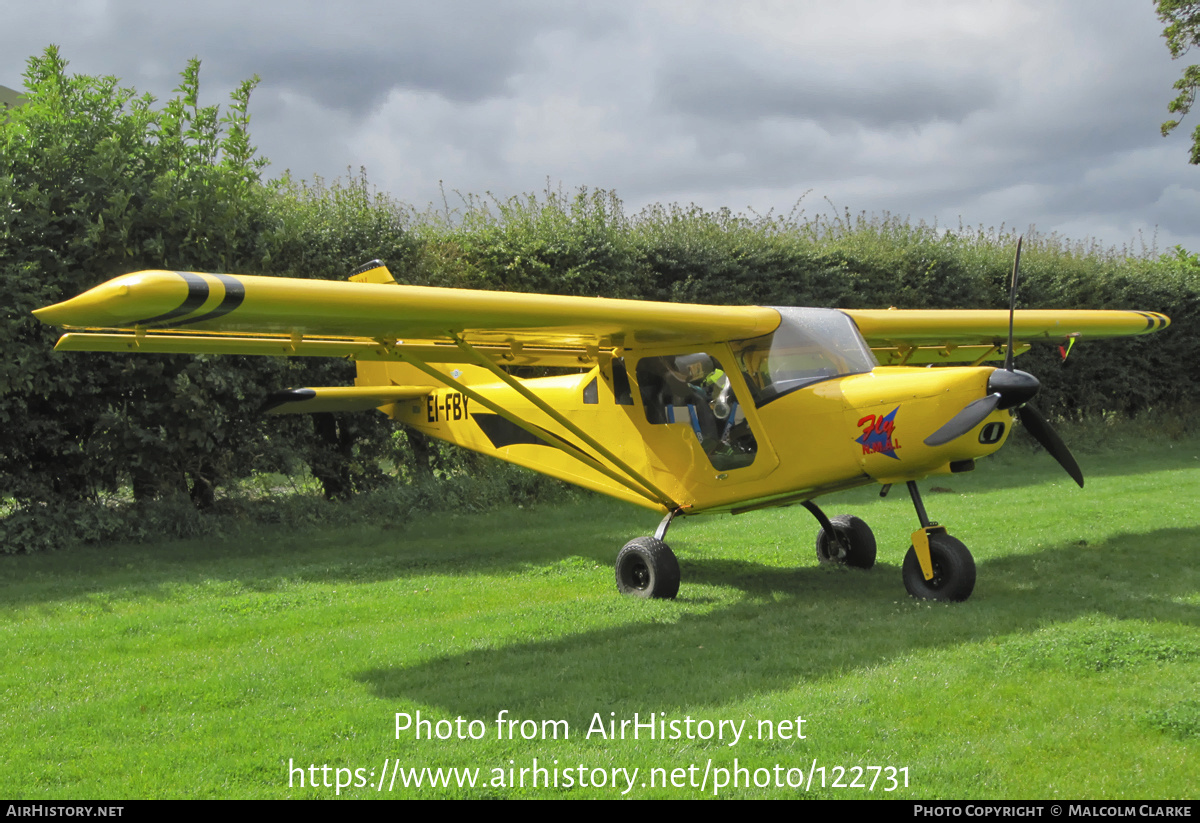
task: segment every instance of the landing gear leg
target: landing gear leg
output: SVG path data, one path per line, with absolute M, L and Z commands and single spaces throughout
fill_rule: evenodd
M 673 520 L 681 511 L 676 509 L 667 513 L 659 525 L 654 534 L 654 538 L 661 541 L 665 539 L 666 534 Z
M 908 481 L 907 486 L 921 526 L 912 536 L 913 542 L 905 557 L 902 574 L 907 591 L 915 598 L 942 601 L 964 601 L 972 594 L 976 579 L 976 567 L 972 556 L 963 543 L 947 533 L 945 528 L 929 520 L 915 481 Z

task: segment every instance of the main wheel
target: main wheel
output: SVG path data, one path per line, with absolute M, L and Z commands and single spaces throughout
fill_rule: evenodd
M 910 595 L 920 599 L 943 601 L 964 601 L 971 595 L 976 581 L 976 567 L 972 555 L 962 542 L 946 534 L 934 534 L 929 537 L 933 579 L 925 580 L 914 548 L 910 547 L 904 559 L 902 573 L 905 586 Z
M 626 544 L 618 555 L 615 566 L 616 584 L 620 593 L 646 598 L 675 598 L 680 584 L 680 571 L 675 555 L 666 543 L 654 537 L 639 537 Z
M 824 564 L 838 564 L 867 569 L 874 565 L 877 552 L 876 542 L 873 533 L 866 523 L 858 517 L 847 515 L 839 515 L 830 519 L 831 526 L 845 537 L 850 549 L 845 550 L 839 541 L 827 534 L 823 528 L 818 531 L 816 539 L 816 553 L 819 561 Z

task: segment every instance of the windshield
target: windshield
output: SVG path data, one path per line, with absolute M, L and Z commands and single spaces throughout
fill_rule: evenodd
M 760 407 L 794 390 L 835 377 L 869 372 L 879 364 L 851 319 L 840 311 L 827 309 L 776 307 L 781 316 L 781 324 L 772 334 L 734 344 L 735 355 L 752 392 L 756 407 Z

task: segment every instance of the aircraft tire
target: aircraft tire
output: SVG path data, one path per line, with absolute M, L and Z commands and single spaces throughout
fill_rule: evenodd
M 625 545 L 617 557 L 615 571 L 617 588 L 623 594 L 639 597 L 672 599 L 677 595 L 680 584 L 680 571 L 676 556 L 666 543 L 656 538 L 648 536 L 636 538 Z
M 929 537 L 931 558 L 934 574 L 932 580 L 925 580 L 914 548 L 910 547 L 904 559 L 902 574 L 906 589 L 914 598 L 938 601 L 958 602 L 965 601 L 972 593 L 976 580 L 976 567 L 972 555 L 962 542 L 946 534 L 934 534 Z
M 847 537 L 850 545 L 849 551 L 844 556 L 838 557 L 837 544 L 823 528 L 818 531 L 816 538 L 816 555 L 821 564 L 837 564 L 866 569 L 872 568 L 876 560 L 877 550 L 875 538 L 872 531 L 865 521 L 857 517 L 848 515 L 841 515 L 830 518 L 831 525 Z

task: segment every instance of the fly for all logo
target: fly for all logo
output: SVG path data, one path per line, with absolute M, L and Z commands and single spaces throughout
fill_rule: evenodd
M 899 459 L 895 453 L 896 449 L 900 448 L 900 444 L 894 439 L 894 419 L 899 407 L 884 416 L 868 415 L 860 419 L 857 424 L 862 430 L 862 434 L 854 441 L 862 445 L 862 454 L 883 454 L 895 459 Z

